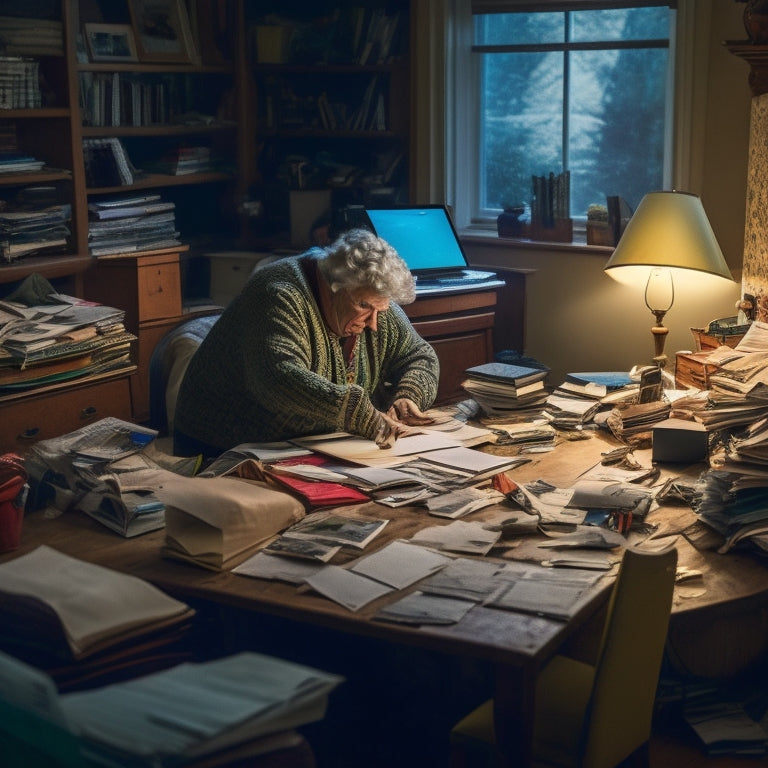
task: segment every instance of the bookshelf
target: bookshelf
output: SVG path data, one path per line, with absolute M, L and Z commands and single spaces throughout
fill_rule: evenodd
M 238 205 L 249 167 L 240 156 L 246 149 L 241 94 L 243 67 L 242 1 L 238 0 L 205 0 L 168 2 L 169 8 L 183 8 L 188 22 L 185 56 L 166 61 L 161 56 L 129 60 L 95 60 L 86 29 L 120 29 L 141 38 L 132 13 L 133 0 L 57 0 L 29 4 L 22 1 L 4 3 L 0 23 L 9 44 L 0 54 L 34 62 L 40 71 L 40 105 L 0 109 L 0 149 L 17 151 L 45 162 L 41 170 L 0 173 L 0 206 L 13 206 L 30 194 L 45 195 L 45 201 L 68 206 L 71 211 L 67 224 L 70 233 L 65 246 L 17 258 L 0 258 L 0 294 L 8 293 L 29 273 L 39 272 L 61 290 L 82 295 L 85 274 L 94 264 L 88 241 L 88 203 L 111 196 L 150 190 L 176 202 L 180 239 L 193 250 L 197 242 L 205 249 L 212 240 L 220 250 L 227 238 L 235 244 L 239 235 Z M 118 141 L 137 172 L 128 184 L 116 180 L 114 184 L 96 185 L 90 176 L 83 142 Z M 194 153 L 206 161 L 195 167 L 173 165 L 180 157 L 189 158 L 193 148 L 204 148 Z M 32 40 L 31 29 L 41 37 Z
M 51 203 L 66 207 L 68 236 L 59 246 L 11 259 L 0 258 L 0 296 L 9 295 L 25 277 L 36 272 L 52 282 L 56 290 L 128 309 L 126 327 L 138 337 L 132 355 L 137 363 L 115 380 L 83 381 L 48 391 L 28 390 L 0 400 L 0 411 L 12 410 L 19 420 L 12 425 L 19 449 L 46 434 L 48 419 L 38 423 L 38 415 L 55 402 L 64 404 L 66 413 L 54 425 L 63 432 L 109 414 L 143 420 L 148 414 L 148 371 L 151 352 L 162 334 L 186 317 L 182 297 L 187 259 L 207 250 L 235 247 L 240 237 L 239 201 L 253 164 L 248 162 L 246 74 L 242 0 L 175 0 L 147 3 L 136 0 L 49 0 L 33 3 L 21 0 L 4 3 L 0 16 L 2 39 L 10 42 L 0 55 L 13 56 L 38 68 L 40 88 L 35 100 L 6 102 L 26 98 L 26 80 L 18 97 L 8 87 L 10 75 L 0 67 L 0 149 L 44 161 L 39 169 L 0 172 L 0 207 L 9 210 L 23 204 L 36 210 Z M 174 203 L 176 238 L 172 246 L 126 247 L 126 260 L 113 253 L 96 256 L 90 236 L 89 206 L 112 198 L 152 195 Z M 95 176 L 89 145 L 119 146 L 131 170 L 130 177 Z M 167 20 L 179 32 L 169 50 L 163 36 L 159 50 L 145 34 L 141 13 L 163 7 L 170 12 Z
M 408 202 L 412 193 L 409 172 L 410 118 L 410 2 L 365 2 L 345 4 L 301 2 L 248 4 L 245 8 L 247 63 L 254 90 L 253 134 L 259 150 L 256 173 L 248 195 L 261 202 L 261 215 L 249 223 L 245 234 L 255 246 L 285 238 L 290 229 L 290 197 L 295 191 L 329 190 L 332 210 L 348 204 L 385 205 Z

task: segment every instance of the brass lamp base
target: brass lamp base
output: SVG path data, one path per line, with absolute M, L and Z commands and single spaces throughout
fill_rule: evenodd
M 653 360 L 660 368 L 664 368 L 667 361 L 667 357 L 664 353 L 664 349 L 666 338 L 668 334 L 668 329 L 663 324 L 663 320 L 667 310 L 652 310 L 656 320 L 656 325 L 651 328 L 654 340 L 654 348 L 655 352 Z

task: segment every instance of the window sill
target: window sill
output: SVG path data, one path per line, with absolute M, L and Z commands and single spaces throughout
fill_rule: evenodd
M 459 233 L 462 242 L 481 244 L 485 246 L 503 248 L 508 250 L 545 251 L 576 251 L 580 253 L 593 253 L 608 257 L 615 249 L 611 246 L 592 245 L 585 243 L 585 233 L 575 232 L 574 241 L 566 243 L 562 242 L 536 241 L 528 239 L 506 238 L 501 238 L 494 229 L 477 225 L 462 228 Z

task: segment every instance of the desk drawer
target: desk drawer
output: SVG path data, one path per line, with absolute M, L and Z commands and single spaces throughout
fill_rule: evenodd
M 182 311 L 180 267 L 177 256 L 174 261 L 164 263 L 140 264 L 137 270 L 137 292 L 139 309 L 138 314 L 139 323 L 154 320 L 181 316 Z
M 708 356 L 709 352 L 703 353 L 677 353 L 675 364 L 675 384 L 678 389 L 693 387 L 704 390 L 709 389 L 709 376 L 717 370 L 717 366 L 705 363 L 704 359 Z
M 73 386 L 53 392 L 49 391 L 22 398 L 0 402 L 0 419 L 4 427 L 0 431 L 0 450 L 4 452 L 11 451 L 23 453 L 35 442 L 68 433 L 107 416 L 112 416 L 131 421 L 131 407 L 129 375 L 119 378 L 98 381 L 88 385 Z

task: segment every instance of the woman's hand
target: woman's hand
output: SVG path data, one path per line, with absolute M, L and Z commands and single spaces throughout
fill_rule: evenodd
M 375 439 L 375 441 L 379 448 L 392 448 L 397 438 L 408 435 L 416 434 L 417 430 L 412 429 L 407 425 L 391 417 L 388 412 L 387 414 L 381 413 L 379 425 Z
M 387 416 L 395 421 L 412 426 L 421 426 L 433 423 L 434 419 L 422 412 L 416 404 L 411 400 L 407 398 L 400 398 L 394 402 L 387 412 Z

